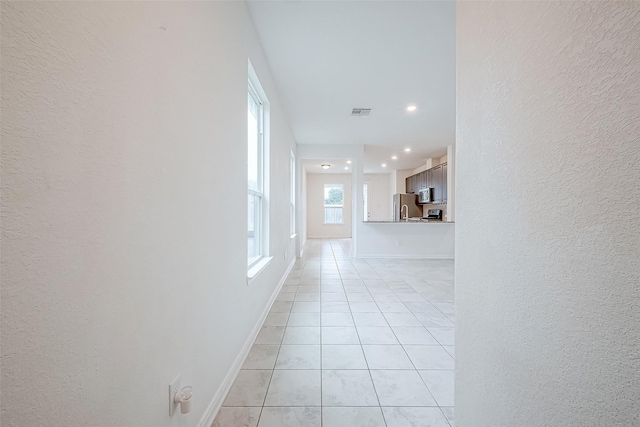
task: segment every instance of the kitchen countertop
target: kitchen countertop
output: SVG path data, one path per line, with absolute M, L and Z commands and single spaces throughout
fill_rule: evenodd
M 397 221 L 392 220 L 378 221 L 361 221 L 364 223 L 400 223 L 404 224 L 419 223 L 444 224 L 452 224 L 455 222 L 451 221 L 433 220 L 423 219 L 419 219 L 421 220 L 411 220 L 407 221 L 403 220 Z

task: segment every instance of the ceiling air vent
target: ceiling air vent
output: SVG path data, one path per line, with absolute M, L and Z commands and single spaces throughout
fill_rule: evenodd
M 358 116 L 362 117 L 365 116 L 369 116 L 370 112 L 371 112 L 371 108 L 353 108 L 351 114 L 351 116 Z

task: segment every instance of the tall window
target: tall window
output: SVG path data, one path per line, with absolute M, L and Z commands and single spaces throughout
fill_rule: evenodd
M 263 117 L 263 104 L 251 83 L 249 83 L 248 90 L 248 264 L 251 265 L 261 258 L 262 254 L 263 235 L 262 224 L 264 193 L 264 143 L 263 132 L 264 128 Z
M 324 224 L 343 224 L 343 211 L 344 189 L 342 184 L 324 184 Z
M 293 235 L 296 233 L 295 222 L 295 213 L 296 215 L 295 206 L 295 177 L 296 173 L 295 162 L 295 156 L 292 150 L 291 152 L 290 165 L 290 218 L 290 234 Z

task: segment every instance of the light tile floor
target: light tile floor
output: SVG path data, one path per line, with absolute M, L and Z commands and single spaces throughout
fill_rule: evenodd
M 212 427 L 409 427 L 454 427 L 453 391 L 454 347 L 454 261 L 397 259 L 350 259 L 351 239 L 308 241 L 303 258 L 298 260 L 289 275 Z

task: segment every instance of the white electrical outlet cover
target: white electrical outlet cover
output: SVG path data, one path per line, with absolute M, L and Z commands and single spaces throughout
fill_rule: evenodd
M 174 400 L 176 394 L 181 388 L 181 373 L 169 384 L 169 416 L 171 417 L 173 414 L 177 405 Z

